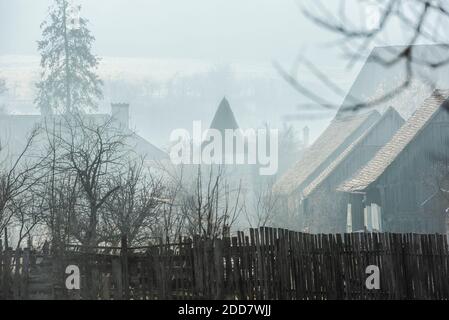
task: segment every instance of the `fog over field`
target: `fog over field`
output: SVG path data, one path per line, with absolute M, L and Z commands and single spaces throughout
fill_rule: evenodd
M 277 312 L 273 300 L 449 299 L 449 39 L 449 0 L 0 0 L 0 300 L 174 300 L 179 307 L 163 306 L 163 313 L 171 316 L 258 315 L 268 317 Z M 207 305 L 207 300 L 226 300 L 222 310 Z M 203 301 L 194 307 L 189 301 L 179 304 L 181 299 Z
M 171 130 L 180 127 L 190 129 L 193 120 L 203 120 L 208 126 L 223 96 L 227 97 L 241 127 L 258 127 L 268 123 L 274 127 L 281 127 L 288 116 L 297 112 L 297 105 L 305 100 L 282 79 L 273 67 L 274 60 L 289 69 L 298 55 L 307 55 L 345 89 L 349 87 L 360 67 L 346 69 L 337 50 L 324 44 L 332 39 L 323 31 L 315 30 L 311 32 L 313 25 L 302 17 L 295 1 L 254 0 L 246 1 L 181 1 L 101 0 L 97 1 L 79 1 L 82 5 L 82 15 L 89 19 L 91 31 L 96 38 L 93 51 L 101 57 L 99 75 L 105 83 L 104 99 L 100 101 L 99 112 L 109 112 L 111 102 L 129 102 L 131 106 L 131 125 L 146 138 L 161 147 L 166 145 Z M 39 25 L 47 15 L 47 9 L 51 1 L 20 0 L 16 1 L 0 0 L 0 74 L 5 80 L 9 89 L 3 100 L 8 112 L 22 114 L 38 112 L 33 103 L 35 96 L 35 83 L 39 77 L 39 59 L 36 42 L 40 39 Z M 300 130 L 307 125 L 311 128 L 311 140 L 317 137 L 331 118 L 332 113 L 319 120 L 296 120 L 290 123 Z M 343 98 L 322 87 L 322 83 L 308 70 L 304 68 L 300 72 L 302 81 L 339 103 Z M 192 88 L 185 88 L 187 82 Z

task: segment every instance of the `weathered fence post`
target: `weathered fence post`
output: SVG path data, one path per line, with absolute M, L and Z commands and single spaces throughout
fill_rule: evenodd
M 101 274 L 101 296 L 102 300 L 110 300 L 110 280 L 108 276 L 104 274 Z
M 81 258 L 81 262 L 83 270 L 81 272 L 84 274 L 81 278 L 81 292 L 80 290 L 81 299 L 89 299 L 90 287 L 90 271 L 89 258 L 89 254 L 91 250 L 88 246 L 89 245 L 83 245 L 81 248 L 82 255 Z
M 226 265 L 223 269 L 225 276 L 226 274 L 224 285 L 224 298 L 226 299 L 230 299 L 233 293 L 232 269 L 231 256 L 231 241 L 230 237 L 227 235 L 223 238 L 222 243 L 222 254 Z
M 13 265 L 14 270 L 13 283 L 12 287 L 13 291 L 13 296 L 14 300 L 19 300 L 20 298 L 21 292 L 20 294 L 21 284 L 20 267 L 21 267 L 20 263 L 22 252 L 21 248 L 16 248 L 14 255 L 14 267 Z
M 22 270 L 21 293 L 22 299 L 23 299 L 27 300 L 29 296 L 28 293 L 29 270 L 30 268 L 30 250 L 29 248 L 25 248 L 23 252 Z
M 250 239 L 241 232 L 237 232 L 237 238 L 228 238 L 209 240 L 194 236 L 194 242 L 179 240 L 179 251 L 175 248 L 178 244 L 162 243 L 149 246 L 145 258 L 133 253 L 125 235 L 121 240 L 120 253 L 108 251 L 100 256 L 89 246 L 81 246 L 81 257 L 73 256 L 63 250 L 59 254 L 53 249 L 53 262 L 58 259 L 61 267 L 72 262 L 80 263 L 90 275 L 83 274 L 84 298 L 145 299 L 156 296 L 160 299 L 180 298 L 251 299 L 375 299 L 379 298 L 408 299 L 422 298 L 444 299 L 449 297 L 449 282 L 444 282 L 448 272 L 448 248 L 443 236 L 429 235 L 373 234 L 317 235 L 288 232 L 282 229 L 263 228 L 250 230 Z M 36 297 L 35 287 L 36 269 L 46 269 L 48 256 L 43 257 L 44 261 L 36 266 L 35 262 L 36 256 L 27 248 L 14 251 L 10 248 L 4 250 L 0 240 L 0 299 L 24 299 Z M 373 264 L 381 270 L 381 291 L 371 291 L 366 288 L 366 267 Z M 143 280 L 141 290 L 131 282 L 136 274 Z M 112 259 L 112 282 L 106 275 Z M 32 283 L 28 289 L 28 277 L 32 270 Z M 106 264 L 104 257 L 108 253 Z M 45 290 L 49 289 L 46 282 Z
M 3 299 L 10 299 L 11 297 L 11 271 L 12 249 L 6 246 L 3 258 Z
M 203 296 L 204 292 L 204 283 L 203 279 L 204 279 L 203 256 L 204 252 L 203 251 L 203 243 L 199 236 L 194 236 L 193 241 L 193 263 L 194 285 L 194 290 L 196 298 Z
M 115 300 L 119 300 L 123 299 L 123 294 L 122 275 L 123 275 L 122 270 L 122 265 L 119 257 L 113 257 L 112 262 L 112 273 L 114 288 L 114 298 Z
M 215 299 L 220 300 L 224 299 L 223 288 L 224 284 L 223 265 L 223 240 L 219 239 L 215 239 L 215 245 L 213 249 L 214 251 L 215 274 L 216 278 L 216 286 Z
M 121 266 L 122 276 L 122 283 L 124 290 L 124 299 L 129 301 L 130 297 L 129 282 L 128 261 L 128 247 L 127 236 L 123 235 L 121 239 L 121 262 L 122 268 Z
M 168 286 L 167 284 L 169 280 L 169 278 L 166 271 L 166 252 L 162 237 L 160 238 L 159 239 L 159 247 L 157 264 L 158 268 L 159 275 L 161 280 L 160 285 L 160 299 L 167 299 L 167 292 Z
M 0 237 L 0 299 L 4 299 L 3 295 L 2 297 L 3 287 L 3 275 L 4 271 L 3 262 L 3 249 L 2 240 Z
M 401 248 L 401 260 L 403 276 L 405 293 L 405 299 L 411 299 L 412 297 L 410 287 L 411 277 L 410 279 L 408 270 L 407 261 L 407 254 L 408 256 L 407 250 L 406 243 L 402 241 L 403 239 L 403 234 L 400 239 L 401 239 L 401 244 L 400 242 Z

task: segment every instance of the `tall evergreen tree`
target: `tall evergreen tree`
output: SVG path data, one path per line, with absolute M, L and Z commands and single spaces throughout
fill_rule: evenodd
M 38 49 L 41 55 L 41 65 L 42 69 L 41 78 L 37 85 L 38 91 L 36 102 L 42 113 L 81 112 L 97 108 L 97 100 L 102 98 L 102 83 L 97 74 L 99 58 L 92 53 L 92 45 L 95 40 L 88 28 L 88 20 L 78 16 L 81 6 L 75 7 L 66 0 L 55 0 L 54 4 L 49 10 L 49 18 L 41 24 L 42 34 L 42 40 L 38 42 Z

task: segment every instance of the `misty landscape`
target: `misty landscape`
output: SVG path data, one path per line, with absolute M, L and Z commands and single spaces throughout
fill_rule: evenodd
M 442 0 L 315 1 L 303 0 L 191 0 L 0 0 L 0 300 L 358 300 L 449 299 L 449 53 L 449 4 Z M 265 306 L 231 312 L 270 316 L 270 305 Z M 208 309 L 189 309 L 187 305 L 177 315 L 212 314 Z

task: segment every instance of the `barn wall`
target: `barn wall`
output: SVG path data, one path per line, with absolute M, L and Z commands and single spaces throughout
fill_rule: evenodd
M 321 187 L 308 198 L 308 209 L 305 213 L 305 217 L 306 225 L 311 233 L 342 233 L 346 232 L 346 204 L 348 201 L 348 195 L 346 194 L 336 192 L 327 183 L 325 187 Z
M 446 232 L 444 209 L 448 207 L 447 200 L 440 196 L 437 191 L 437 177 L 443 174 L 442 169 L 436 166 L 436 158 L 445 159 L 447 171 L 447 159 L 449 159 L 449 117 L 447 112 L 442 109 L 435 116 L 431 122 L 403 151 L 384 173 L 373 188 L 377 188 L 381 196 L 382 216 L 384 231 L 391 232 L 441 233 Z M 374 198 L 369 201 L 377 202 Z
M 309 175 L 298 188 L 298 190 L 302 190 L 319 176 L 323 170 L 324 170 L 345 150 L 359 137 L 365 133 L 374 123 L 380 119 L 380 115 L 376 112 L 370 115 L 346 140 L 342 143 L 338 147 L 331 155 L 316 168 L 316 170 Z
M 379 149 L 389 141 L 394 134 L 402 125 L 405 121 L 394 111 L 389 111 L 368 133 L 359 144 L 333 171 L 327 178 L 308 198 L 308 205 L 304 220 L 310 227 L 310 231 L 316 233 L 339 233 L 346 232 L 347 220 L 347 206 L 350 202 L 350 195 L 345 193 L 336 191 L 336 188 L 344 181 L 349 178 L 371 159 Z M 360 220 L 358 216 L 354 219 Z

